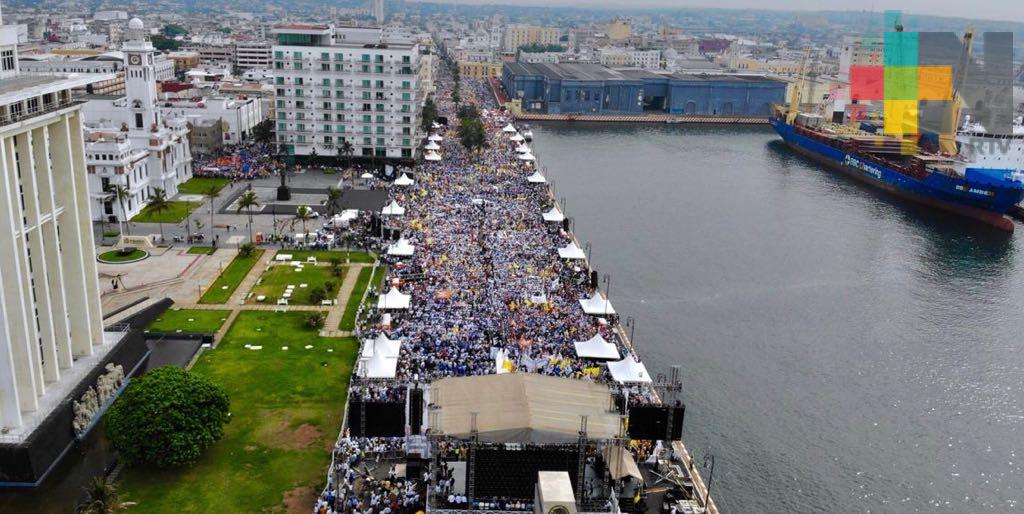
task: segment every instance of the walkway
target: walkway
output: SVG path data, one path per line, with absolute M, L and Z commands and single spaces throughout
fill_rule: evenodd
M 249 271 L 239 284 L 226 304 L 241 305 L 258 280 L 269 267 L 273 261 L 277 251 L 276 249 L 266 249 L 261 258 Z
M 352 334 L 350 331 L 342 331 L 338 329 L 349 301 L 354 301 L 358 302 L 362 298 L 354 299 L 350 297 L 358 281 L 358 278 L 363 268 L 372 266 L 372 264 L 363 264 L 352 264 L 349 266 L 337 296 L 338 303 L 329 310 L 325 325 L 325 329 L 321 331 L 321 336 L 328 337 L 346 337 Z

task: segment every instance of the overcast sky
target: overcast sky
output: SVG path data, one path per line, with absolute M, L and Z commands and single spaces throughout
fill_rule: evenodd
M 1024 0 L 563 0 L 562 0 L 430 0 L 451 3 L 524 5 L 553 6 L 664 8 L 687 7 L 750 8 L 796 10 L 900 10 L 910 14 L 928 14 L 942 16 L 956 16 L 968 18 L 1024 22 Z

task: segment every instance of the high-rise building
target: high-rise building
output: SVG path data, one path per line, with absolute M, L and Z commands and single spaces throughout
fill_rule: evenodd
M 234 64 L 237 69 L 243 72 L 250 69 L 268 69 L 271 65 L 271 46 L 269 42 L 263 41 L 240 41 L 235 43 L 234 48 Z
M 606 31 L 608 38 L 612 41 L 622 41 L 628 39 L 632 34 L 631 25 L 628 20 L 617 17 L 608 24 Z
M 370 0 L 372 14 L 378 24 L 383 24 L 385 19 L 384 8 L 384 0 Z
M 72 98 L 71 90 L 103 76 L 20 75 L 17 64 L 17 27 L 3 25 L 0 18 L 0 265 L 3 269 L 0 314 L 0 444 L 26 444 L 26 440 L 53 411 L 64 405 L 67 397 L 116 344 L 122 334 L 104 333 L 94 244 L 91 229 L 81 117 L 81 102 Z M 0 475 L 12 477 L 8 462 L 0 462 Z
M 527 25 L 509 25 L 504 29 L 502 44 L 502 50 L 506 52 L 515 52 L 520 46 L 531 44 L 551 45 L 558 44 L 559 40 L 559 29 L 556 27 L 547 27 Z
M 275 27 L 273 33 L 277 42 L 274 46 L 275 103 L 277 140 L 282 154 L 332 156 L 341 155 L 341 145 L 346 141 L 353 146 L 355 156 L 401 158 L 414 158 L 419 138 L 419 124 L 423 99 L 420 74 L 423 63 L 419 43 L 398 37 L 385 38 L 380 28 L 337 28 L 329 25 L 289 24 Z

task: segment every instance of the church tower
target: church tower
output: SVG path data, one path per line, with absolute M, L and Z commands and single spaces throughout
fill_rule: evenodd
M 138 18 L 134 18 L 129 21 L 124 43 L 122 47 L 126 59 L 125 72 L 126 97 L 128 101 L 128 106 L 133 114 L 129 130 L 148 130 L 155 124 L 160 123 L 160 116 L 157 104 L 156 73 L 154 59 L 154 48 L 151 43 L 142 21 Z

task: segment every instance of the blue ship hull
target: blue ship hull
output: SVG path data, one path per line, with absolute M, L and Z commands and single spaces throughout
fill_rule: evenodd
M 1007 231 L 1014 231 L 1014 223 L 1004 215 L 1024 197 L 1024 185 L 970 170 L 967 178 L 956 178 L 934 171 L 919 179 L 878 163 L 847 152 L 801 134 L 783 120 L 774 117 L 769 121 L 785 142 L 797 152 L 854 178 L 912 201 L 975 219 Z

